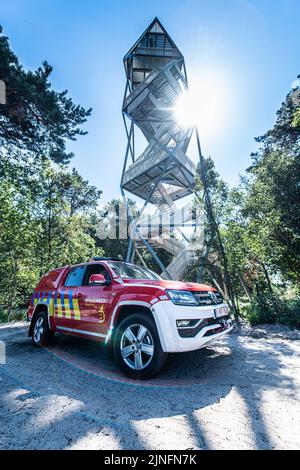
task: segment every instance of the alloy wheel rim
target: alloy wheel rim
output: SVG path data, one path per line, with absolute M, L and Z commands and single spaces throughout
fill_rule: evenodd
M 134 324 L 127 327 L 123 333 L 121 338 L 120 345 L 121 354 L 124 361 L 126 365 L 132 369 L 137 370 L 142 370 L 146 368 L 150 363 L 153 357 L 154 353 L 154 343 L 153 338 L 150 332 L 144 325 L 138 324 Z
M 44 325 L 44 320 L 41 316 L 36 322 L 35 324 L 34 331 L 34 341 L 37 343 L 39 343 L 43 334 L 44 330 L 43 323 Z

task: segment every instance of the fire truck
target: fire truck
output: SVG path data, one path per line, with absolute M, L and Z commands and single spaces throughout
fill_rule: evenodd
M 169 353 L 176 353 L 196 350 L 204 347 L 232 330 L 232 321 L 229 314 L 229 308 L 222 296 L 215 288 L 203 284 L 166 280 L 148 269 L 134 264 L 110 258 L 94 258 L 89 262 L 55 269 L 44 275 L 36 287 L 31 300 L 27 316 L 30 322 L 29 333 L 34 345 L 41 347 L 48 345 L 56 332 L 78 336 L 105 343 L 112 351 L 118 366 L 128 376 L 138 379 L 146 379 L 158 374 L 165 364 Z

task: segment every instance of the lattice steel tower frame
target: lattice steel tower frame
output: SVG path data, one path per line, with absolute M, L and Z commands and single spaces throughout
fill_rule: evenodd
M 186 268 L 194 259 L 195 249 L 189 245 L 188 240 L 178 241 L 172 234 L 176 229 L 180 230 L 180 226 L 175 224 L 181 210 L 176 207 L 175 201 L 193 193 L 195 185 L 196 166 L 186 154 L 192 134 L 193 128 L 183 129 L 174 118 L 174 107 L 178 97 L 189 87 L 183 56 L 158 19 L 156 17 L 123 59 L 127 79 L 122 110 L 127 138 L 127 145 L 121 181 L 121 191 L 132 219 L 134 236 L 130 238 L 126 261 L 132 261 L 136 252 L 141 260 L 138 248 L 144 245 L 153 256 L 160 268 L 164 277 L 174 279 L 180 278 Z M 138 221 L 134 222 L 134 217 L 130 210 L 126 191 L 144 200 L 143 211 L 150 202 L 158 208 L 155 214 L 142 223 L 141 214 Z M 136 159 L 135 150 L 135 125 L 141 130 L 148 143 L 144 151 Z M 155 248 L 164 248 L 175 257 L 169 266 L 165 267 L 155 252 Z M 169 233 L 164 230 L 163 219 L 173 220 L 171 226 L 167 223 Z M 184 215 L 184 220 L 190 220 L 192 214 L 188 211 Z M 149 227 L 153 230 L 149 234 Z

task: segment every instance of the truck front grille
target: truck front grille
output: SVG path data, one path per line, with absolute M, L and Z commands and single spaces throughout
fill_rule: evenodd
M 222 294 L 219 292 L 199 291 L 197 292 L 193 292 L 194 297 L 195 297 L 199 304 L 200 305 L 215 305 L 223 303 L 224 301 Z

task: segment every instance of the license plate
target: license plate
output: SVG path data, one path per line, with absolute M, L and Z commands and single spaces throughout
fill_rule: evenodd
M 221 307 L 214 309 L 214 313 L 216 319 L 217 318 L 228 315 L 229 310 L 228 307 Z

